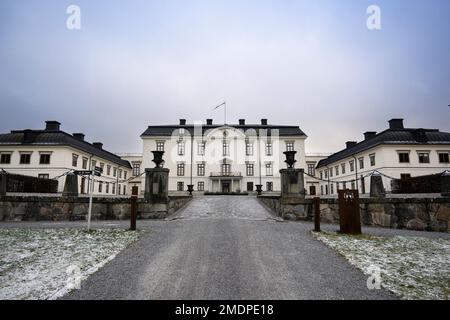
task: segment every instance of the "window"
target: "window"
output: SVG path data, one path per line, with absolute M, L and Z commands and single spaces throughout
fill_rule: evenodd
M 38 178 L 41 179 L 49 179 L 49 174 L 38 174 Z
M 265 150 L 266 156 L 272 156 L 273 154 L 273 147 L 271 142 L 267 142 L 269 143 L 266 143 Z
M 333 177 L 333 168 L 330 168 L 329 171 L 330 178 Z
M 92 168 L 95 168 L 96 167 L 96 163 L 98 163 L 94 160 L 91 161 Z
M 326 169 L 325 172 L 325 179 L 328 179 L 328 169 Z
M 123 195 L 126 195 L 127 193 L 126 185 L 123 185 Z
M 178 164 L 177 165 L 177 176 L 184 176 L 185 174 L 185 165 L 184 163 L 180 163 Z
M 337 177 L 339 174 L 339 166 L 335 166 L 335 173 Z
M 254 152 L 253 144 L 249 142 L 247 142 L 246 145 L 246 156 L 253 156 Z
M 100 181 L 98 187 L 98 192 L 101 193 L 102 193 L 103 184 L 104 183 Z
M 197 175 L 200 176 L 205 176 L 205 163 L 201 163 L 197 164 Z
M 253 182 L 247 182 L 247 191 L 252 192 L 254 191 L 254 186 Z
M 351 183 L 351 189 L 354 190 L 355 190 L 355 183 L 353 180 Z
M 110 190 L 109 185 L 109 184 L 107 181 L 105 184 L 105 190 L 106 194 L 109 194 L 109 188 Z
M 204 156 L 205 154 L 206 145 L 205 142 L 202 142 L 198 144 L 198 155 L 200 156 Z
M 307 171 L 310 176 L 315 176 L 315 163 L 308 163 L 307 166 Z
M 286 151 L 294 151 L 294 142 L 286 142 Z
M 331 189 L 330 194 L 334 194 L 334 185 L 332 182 L 330 186 Z
M 139 162 L 134 162 L 133 165 L 133 169 L 132 173 L 134 177 L 139 176 L 140 172 L 141 163 Z
M 400 152 L 398 153 L 399 157 L 399 162 L 402 163 L 409 163 L 410 161 L 409 156 L 409 152 Z
M 184 182 L 177 182 L 177 191 L 184 191 Z
M 165 150 L 165 142 L 163 141 L 157 141 L 156 146 L 156 150 L 162 152 L 166 151 Z
M 185 128 L 179 128 L 179 135 L 184 135 L 185 133 Z
M 320 179 L 323 179 L 323 173 L 324 172 L 320 171 Z
M 327 196 L 329 193 L 328 185 L 325 185 L 325 192 Z
M 2 153 L 0 156 L 0 164 L 10 164 L 11 162 L 11 154 L 9 153 Z
M 323 185 L 320 187 L 321 191 L 321 195 L 324 195 L 324 190 Z
M 360 169 L 364 169 L 364 158 L 362 157 L 358 159 L 359 161 L 359 165 Z
M 117 191 L 118 195 L 122 194 L 121 193 L 121 189 L 122 185 L 120 184 L 118 184 Z
M 178 154 L 179 156 L 183 156 L 185 153 L 185 142 L 181 141 L 179 141 L 178 144 Z
M 343 189 L 346 190 L 347 188 L 346 182 L 343 182 Z
M 369 154 L 370 164 L 371 166 L 375 166 L 376 164 L 376 158 L 375 154 L 371 154 L 370 156 Z
M 355 171 L 355 167 L 354 160 L 351 160 L 350 163 L 350 172 L 351 172 Z
M 128 172 L 126 171 L 124 171 L 124 178 L 126 181 L 128 174 Z
M 77 154 L 73 154 L 72 157 L 72 165 L 73 167 L 77 167 L 78 165 L 78 160 L 79 156 Z
M 116 194 L 116 185 L 114 182 L 112 185 L 112 194 Z
M 83 157 L 82 162 L 82 169 L 87 170 L 88 162 L 88 158 Z
M 20 156 L 20 164 L 30 164 L 31 162 L 31 153 L 21 153 Z
M 223 156 L 229 156 L 230 154 L 230 146 L 228 142 L 226 141 L 224 141 L 223 144 Z
M 116 177 L 117 175 L 117 168 L 113 168 L 113 177 Z
M 267 182 L 266 185 L 266 189 L 268 192 L 272 192 L 273 190 L 273 182 Z
M 266 166 L 266 175 L 269 176 L 273 176 L 273 164 L 271 163 L 267 163 Z
M 347 164 L 343 163 L 342 162 L 341 167 L 342 174 L 345 174 L 346 172 L 346 165 Z
M 419 163 L 424 164 L 429 164 L 430 162 L 430 154 L 427 152 L 420 152 L 418 153 Z
M 254 164 L 252 163 L 247 163 L 246 166 L 246 175 L 249 176 L 254 176 Z
M 47 153 L 41 153 L 40 156 L 40 162 L 38 162 L 42 165 L 48 165 L 50 164 L 50 160 L 51 154 Z
M 101 172 L 103 173 L 104 172 L 104 168 L 105 164 L 104 163 L 100 163 Z
M 440 152 L 439 155 L 439 161 L 440 163 L 444 163 L 448 164 L 450 162 L 449 159 L 449 152 Z
M 229 164 L 222 164 L 222 174 L 223 176 L 227 176 L 231 174 L 231 165 Z
M 120 168 L 118 171 L 118 175 L 119 179 L 122 179 L 122 171 Z
M 205 191 L 205 183 L 203 182 L 198 182 L 198 191 Z
M 366 193 L 365 186 L 365 180 L 364 176 L 361 176 L 361 193 L 364 194 Z

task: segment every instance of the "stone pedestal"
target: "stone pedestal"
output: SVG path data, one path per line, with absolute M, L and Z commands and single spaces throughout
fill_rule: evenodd
M 7 174 L 5 173 L 0 172 L 0 196 L 2 196 L 6 195 L 7 189 Z
M 169 169 L 161 168 L 155 168 L 151 169 L 146 169 L 145 199 L 149 203 L 161 203 L 165 204 L 169 202 L 168 193 Z
M 70 173 L 66 175 L 65 183 L 63 193 L 63 197 L 78 197 L 78 176 L 72 173 Z
M 377 198 L 384 198 L 386 195 L 385 189 L 383 183 L 382 176 L 380 175 L 373 175 L 371 176 L 370 193 L 370 197 Z
M 281 178 L 281 199 L 298 199 L 302 200 L 305 199 L 306 191 L 304 185 L 304 169 L 295 169 L 292 168 L 288 169 L 284 169 L 280 170 Z

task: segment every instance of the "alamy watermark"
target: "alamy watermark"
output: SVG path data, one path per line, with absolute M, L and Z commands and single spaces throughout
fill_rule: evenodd
M 68 30 L 80 30 L 81 28 L 81 8 L 77 5 L 69 5 L 66 10 L 66 14 L 70 16 L 67 17 L 66 23 L 66 26 Z
M 366 22 L 367 28 L 370 30 L 381 30 L 382 26 L 381 17 L 381 8 L 377 5 L 370 5 L 367 9 L 367 15 L 369 15 Z
M 75 289 L 77 290 L 81 289 L 81 282 L 82 278 L 81 271 L 80 267 L 76 265 L 71 265 L 66 269 L 66 273 L 68 277 L 66 281 L 66 289 L 70 291 Z
M 368 268 L 368 272 L 370 275 L 368 279 L 367 280 L 367 288 L 370 290 L 381 290 L 381 285 L 382 281 L 381 276 L 381 269 L 377 266 L 373 266 L 373 265 Z

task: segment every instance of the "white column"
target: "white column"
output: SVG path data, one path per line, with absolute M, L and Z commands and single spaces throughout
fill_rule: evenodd
M 234 192 L 234 179 L 232 179 L 231 182 L 232 182 L 231 185 L 231 192 Z

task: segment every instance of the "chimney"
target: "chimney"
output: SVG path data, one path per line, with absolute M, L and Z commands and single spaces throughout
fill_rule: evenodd
M 261 125 L 266 126 L 268 125 L 268 120 L 266 119 L 261 119 Z
M 239 119 L 239 125 L 244 126 L 246 122 L 246 120 L 244 119 Z
M 181 126 L 185 126 L 186 124 L 186 119 L 180 119 L 179 122 Z
M 207 125 L 213 125 L 213 119 L 207 119 Z
M 376 136 L 377 132 L 371 131 L 366 132 L 364 134 L 365 140 L 367 140 L 371 139 Z
M 346 149 L 352 148 L 353 147 L 358 144 L 357 143 L 356 141 L 349 141 L 347 142 L 346 143 Z
M 99 142 L 94 142 L 93 145 L 94 147 L 100 150 L 104 149 L 103 148 L 103 143 Z
M 35 141 L 37 134 L 32 130 L 31 130 L 28 129 L 23 131 L 24 135 L 23 142 L 26 143 L 33 143 Z
M 82 133 L 73 133 L 73 137 L 77 140 L 82 141 L 84 141 L 85 135 Z
M 389 121 L 389 125 L 390 129 L 404 129 L 403 119 L 392 119 Z
M 46 126 L 45 130 L 48 131 L 60 131 L 60 123 L 56 121 L 46 121 Z

